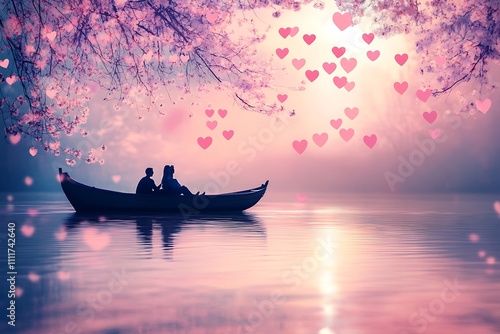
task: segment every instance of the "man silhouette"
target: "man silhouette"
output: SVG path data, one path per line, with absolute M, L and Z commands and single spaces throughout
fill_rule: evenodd
M 154 180 L 150 178 L 152 177 L 154 173 L 153 168 L 148 167 L 145 171 L 146 175 L 139 182 L 136 189 L 136 194 L 151 194 L 156 191 L 160 190 L 160 186 L 156 186 Z

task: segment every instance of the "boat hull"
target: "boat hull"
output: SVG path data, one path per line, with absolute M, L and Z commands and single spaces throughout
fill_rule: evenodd
M 209 212 L 240 212 L 254 206 L 262 197 L 265 193 L 268 182 L 256 188 L 238 192 L 215 195 L 189 196 L 183 196 L 152 194 L 136 194 L 111 191 L 88 186 L 80 183 L 72 179 L 68 174 L 60 171 L 60 180 L 63 191 L 76 212 L 178 212 L 184 215 L 190 215 Z

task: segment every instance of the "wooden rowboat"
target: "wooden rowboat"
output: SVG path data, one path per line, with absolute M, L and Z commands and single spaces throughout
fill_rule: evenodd
M 59 172 L 60 183 L 66 196 L 76 212 L 179 212 L 186 216 L 209 212 L 240 212 L 253 206 L 264 196 L 269 181 L 256 188 L 235 192 L 213 195 L 184 196 L 179 195 L 143 194 L 125 193 L 101 189 L 82 184 L 74 180 L 65 172 L 60 167 Z

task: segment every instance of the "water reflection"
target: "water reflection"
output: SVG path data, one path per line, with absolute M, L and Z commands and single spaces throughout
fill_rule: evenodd
M 242 213 L 199 215 L 186 218 L 180 215 L 170 215 L 148 214 L 141 213 L 135 214 L 118 214 L 120 213 L 102 215 L 98 214 L 87 214 L 75 213 L 70 215 L 66 218 L 65 225 L 69 233 L 73 230 L 78 228 L 91 226 L 99 228 L 109 226 L 126 228 L 134 225 L 138 243 L 142 248 L 142 253 L 147 258 L 151 258 L 154 245 L 153 231 L 159 228 L 161 235 L 161 241 L 164 259 L 171 259 L 176 237 L 183 229 L 192 227 L 201 228 L 215 227 L 224 229 L 227 232 L 236 232 L 242 237 L 254 237 L 264 239 L 266 238 L 266 229 L 260 222 L 257 217 L 251 214 L 242 212 Z

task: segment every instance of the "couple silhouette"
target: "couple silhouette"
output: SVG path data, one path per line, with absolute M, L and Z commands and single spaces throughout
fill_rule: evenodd
M 157 187 L 152 177 L 154 173 L 153 168 L 150 167 L 146 168 L 145 172 L 146 176 L 143 177 L 139 182 L 136 189 L 136 194 L 150 194 L 177 195 L 192 196 L 197 195 L 200 193 L 193 194 L 187 187 L 180 184 L 173 176 L 175 170 L 173 165 L 165 165 L 163 172 L 163 176 L 160 184 Z

